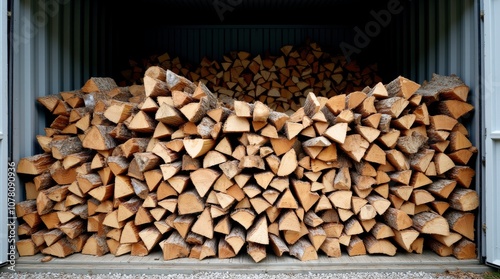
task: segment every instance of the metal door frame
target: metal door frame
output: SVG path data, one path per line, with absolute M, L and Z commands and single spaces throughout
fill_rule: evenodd
M 497 177 L 500 172 L 500 61 L 500 36 L 498 36 L 500 31 L 500 0 L 483 0 L 484 30 L 484 52 L 483 56 L 484 66 L 483 100 L 485 117 L 484 116 L 485 150 L 485 186 L 483 194 L 484 205 L 483 228 L 485 232 L 485 247 L 486 263 L 500 268 L 500 220 L 497 213 L 500 212 L 500 179 Z
M 8 219 L 8 199 L 7 195 L 8 189 L 8 123 L 9 116 L 8 111 L 8 35 L 8 1 L 0 1 L 0 84 L 0 179 L 1 177 L 0 186 L 1 200 L 0 213 L 0 265 L 8 261 L 8 253 L 11 249 L 9 241 Z

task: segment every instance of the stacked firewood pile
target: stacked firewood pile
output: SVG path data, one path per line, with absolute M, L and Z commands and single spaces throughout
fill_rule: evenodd
M 150 67 L 144 77 L 144 86 L 119 87 L 110 78 L 92 78 L 79 90 L 43 97 L 38 99 L 56 118 L 37 139 L 45 153 L 21 159 L 16 170 L 30 181 L 25 184 L 27 199 L 16 206 L 19 223 L 17 248 L 21 256 L 42 253 L 63 258 L 73 253 L 100 255 L 108 253 L 143 256 L 160 246 L 165 260 L 186 257 L 201 259 L 209 257 L 229 258 L 246 252 L 258 263 L 272 250 L 278 257 L 287 253 L 303 261 L 318 259 L 318 252 L 331 257 L 340 257 L 343 250 L 350 256 L 369 254 L 395 255 L 397 250 L 418 253 L 427 247 L 442 256 L 452 255 L 459 259 L 476 258 L 474 227 L 475 212 L 479 203 L 477 193 L 471 187 L 475 171 L 467 165 L 477 149 L 469 142 L 467 129 L 458 121 L 474 108 L 466 102 L 469 89 L 457 76 L 435 76 L 423 86 L 400 76 L 386 85 L 379 83 L 371 88 L 326 98 L 309 92 L 303 106 L 291 115 L 270 109 L 266 103 L 237 101 L 223 105 L 202 82 L 194 83 L 184 77 L 158 67 Z
M 290 45 L 282 46 L 280 56 L 262 55 L 252 56 L 249 52 L 241 51 L 234 51 L 223 57 L 223 61 L 211 60 L 205 57 L 194 70 L 188 65 L 183 65 L 178 57 L 171 58 L 168 53 L 144 59 L 141 64 L 134 61 L 130 62 L 131 68 L 121 72 L 128 84 L 142 84 L 142 68 L 156 65 L 184 76 L 195 82 L 202 81 L 214 93 L 221 99 L 235 99 L 252 103 L 258 100 L 276 111 L 292 113 L 303 106 L 308 92 L 314 92 L 317 96 L 328 97 L 362 90 L 367 86 L 373 86 L 382 80 L 377 74 L 377 64 L 361 67 L 355 60 L 348 62 L 344 56 L 324 52 L 318 44 L 314 42 L 295 47 Z

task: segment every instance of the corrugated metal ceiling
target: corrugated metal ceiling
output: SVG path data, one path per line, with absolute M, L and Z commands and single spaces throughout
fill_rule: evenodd
M 264 0 L 156 0 L 131 1 L 110 0 L 105 2 L 113 10 L 124 14 L 124 18 L 137 17 L 137 13 L 150 15 L 147 20 L 159 23 L 180 24 L 336 24 L 343 23 L 348 24 L 359 21 L 359 15 L 366 15 L 372 9 L 378 10 L 386 6 L 387 2 L 354 0 L 349 1 L 341 0 L 276 0 L 272 1 Z
M 351 1 L 341 0 L 275 0 L 271 1 L 267 0 L 147 0 L 142 2 L 150 3 L 158 5 L 168 5 L 169 7 L 173 7 L 197 9 L 211 9 L 214 5 L 221 4 L 227 4 L 233 6 L 237 6 L 246 9 L 278 9 L 282 8 L 293 9 L 307 8 L 330 7 L 342 5 L 343 6 L 353 6 L 365 3 L 376 2 L 374 1 L 352 0 Z

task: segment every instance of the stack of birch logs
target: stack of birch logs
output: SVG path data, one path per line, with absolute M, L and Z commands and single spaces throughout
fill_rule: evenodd
M 202 82 L 194 83 L 184 77 L 158 67 L 151 67 L 146 72 L 143 86 L 118 87 L 111 78 L 92 78 L 79 90 L 38 98 L 39 102 L 53 114 L 54 120 L 37 139 L 44 153 L 21 159 L 16 170 L 26 180 L 26 200 L 17 204 L 16 211 L 20 221 L 17 248 L 21 256 L 41 253 L 63 258 L 73 253 L 103 255 L 109 252 L 117 256 L 129 253 L 143 257 L 157 247 L 162 248 L 164 260 L 186 257 L 201 259 L 209 257 L 230 258 L 246 252 L 258 263 L 272 250 L 278 257 L 286 253 L 304 261 L 318 259 L 318 251 L 330 257 L 340 257 L 343 250 L 350 256 L 369 254 L 395 255 L 397 250 L 420 253 L 427 247 L 442 256 L 452 255 L 459 259 L 475 258 L 475 214 L 479 201 L 477 193 L 471 187 L 475 173 L 469 162 L 477 151 L 468 138 L 468 130 L 458 121 L 474 109 L 467 101 L 469 89 L 458 77 L 436 75 L 422 86 L 401 76 L 386 85 L 379 83 L 371 88 L 326 98 L 309 92 L 303 106 L 290 115 L 272 110 L 263 102 L 234 101 L 230 106 L 223 104 Z
M 234 51 L 223 57 L 223 61 L 219 61 L 203 58 L 198 67 L 192 71 L 188 65 L 183 65 L 178 57 L 173 58 L 167 53 L 159 56 L 144 60 L 142 64 L 146 66 L 156 64 L 165 69 L 169 69 L 176 73 L 187 77 L 194 82 L 201 81 L 221 99 L 235 99 L 252 103 L 258 100 L 278 112 L 294 112 L 303 106 L 308 93 L 313 91 L 317 96 L 330 97 L 359 90 L 367 86 L 373 86 L 382 80 L 377 74 L 377 68 L 375 64 L 362 67 L 354 60 L 349 62 L 341 55 L 336 56 L 322 50 L 317 43 L 312 42 L 296 47 L 289 45 L 283 46 L 279 56 L 261 55 L 252 56 L 249 52 L 241 51 Z M 129 83 L 143 83 L 138 77 L 142 70 L 135 61 L 131 61 L 131 69 L 121 72 Z

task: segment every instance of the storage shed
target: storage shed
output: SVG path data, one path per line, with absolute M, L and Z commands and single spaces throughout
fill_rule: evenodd
M 399 254 L 394 258 L 378 257 L 329 259 L 322 258 L 315 262 L 297 264 L 289 259 L 277 258 L 262 264 L 269 272 L 299 270 L 328 271 L 332 269 L 367 270 L 408 268 L 423 269 L 422 263 L 434 270 L 446 267 L 480 270 L 483 264 L 500 266 L 500 224 L 497 217 L 500 185 L 494 174 L 498 171 L 499 125 L 494 113 L 499 103 L 496 92 L 499 86 L 498 54 L 500 22 L 494 17 L 500 13 L 500 4 L 497 0 L 423 1 L 390 0 L 386 1 L 301 0 L 285 1 L 244 0 L 186 1 L 154 0 L 139 1 L 55 0 L 44 1 L 24 0 L 9 0 L 1 3 L 0 40 L 0 96 L 2 100 L 0 130 L 1 177 L 11 177 L 10 163 L 42 152 L 36 141 L 36 135 L 44 134 L 44 128 L 50 123 L 44 108 L 34 102 L 38 97 L 81 88 L 89 78 L 109 76 L 119 79 L 129 60 L 167 52 L 187 63 L 196 64 L 204 58 L 221 61 L 232 51 L 245 51 L 254 55 L 280 55 L 280 48 L 287 45 L 299 45 L 308 39 L 348 60 L 353 59 L 364 65 L 378 64 L 377 72 L 386 84 L 400 75 L 421 84 L 435 73 L 442 75 L 457 74 L 470 88 L 468 101 L 476 110 L 463 119 L 471 141 L 479 150 L 474 168 L 477 172 L 472 185 L 482 199 L 477 213 L 475 243 L 478 249 L 478 259 L 461 262 L 451 258 L 441 258 L 429 253 L 421 255 Z M 249 258 L 240 257 L 235 260 L 212 260 L 202 264 L 182 261 L 154 263 L 160 254 L 153 254 L 145 258 L 105 256 L 97 259 L 78 255 L 72 258 L 54 261 L 53 265 L 62 270 L 95 271 L 109 270 L 109 263 L 118 263 L 116 271 L 133 272 L 145 265 L 152 272 L 167 268 L 171 271 L 210 270 L 216 265 L 228 270 L 244 271 L 253 268 Z M 0 249 L 9 250 L 8 208 L 0 207 Z M 42 256 L 16 259 L 19 270 L 34 271 L 43 270 L 43 265 L 33 265 Z M 17 177 L 14 181 L 16 202 L 24 199 L 24 182 Z M 8 262 L 10 256 L 0 253 L 0 262 Z M 11 184 L 1 183 L 0 188 L 7 193 Z M 89 268 L 88 261 L 100 262 Z

